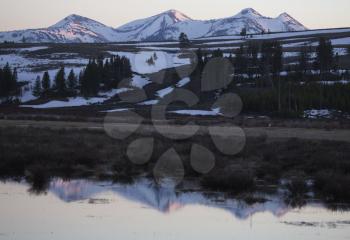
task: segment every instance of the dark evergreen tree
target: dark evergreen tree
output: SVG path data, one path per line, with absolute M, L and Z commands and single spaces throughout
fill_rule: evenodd
M 150 58 L 146 60 L 147 64 L 150 65 L 155 65 L 155 63 L 152 55 Z
M 3 73 L 4 91 L 6 97 L 10 96 L 11 95 L 12 85 L 13 87 L 12 80 L 12 72 L 11 68 L 8 63 L 7 63 L 3 69 Z
M 182 32 L 179 37 L 179 42 L 180 48 L 188 48 L 191 44 L 189 40 L 187 35 L 186 34 Z
M 272 72 L 277 82 L 278 86 L 278 110 L 279 112 L 282 110 L 281 91 L 281 79 L 280 74 L 283 68 L 282 57 L 283 59 L 283 54 L 282 47 L 279 42 L 278 43 L 277 41 L 273 43 L 273 48 L 272 67 Z
M 20 93 L 20 88 L 18 86 L 18 79 L 17 68 L 14 68 L 12 73 L 11 82 L 11 91 L 13 95 L 18 96 Z
M 282 61 L 283 57 L 283 53 L 281 44 L 277 41 L 276 41 L 272 43 L 272 72 L 275 76 L 276 74 L 278 77 L 283 68 L 283 63 Z
M 316 49 L 317 58 L 316 59 L 316 65 L 320 71 L 321 82 L 326 80 L 325 78 L 327 74 L 330 70 L 332 66 L 333 62 L 333 48 L 330 40 L 322 37 L 319 40 L 319 44 Z M 323 90 L 324 92 L 324 86 L 323 84 L 319 84 L 318 89 L 319 87 L 319 109 L 323 108 L 324 95 Z
M 153 55 L 153 58 L 156 62 L 158 59 L 158 55 L 157 57 L 156 51 Z
M 246 28 L 242 28 L 241 32 L 240 33 L 241 36 L 245 37 L 247 34 L 247 29 Z
M 247 52 L 248 64 L 247 71 L 250 78 L 252 78 L 253 74 L 257 74 L 258 72 L 259 67 L 258 66 L 258 55 L 259 49 L 258 45 L 252 42 L 250 42 L 248 43 Z
M 309 62 L 311 58 L 310 55 L 310 47 L 305 45 L 305 46 L 302 47 L 300 51 L 299 56 L 297 70 L 301 79 L 303 79 L 303 78 L 307 72 L 307 71 L 309 67 Z
M 83 74 L 80 89 L 81 93 L 86 97 L 96 96 L 98 93 L 100 84 L 100 80 L 101 80 L 99 75 L 98 66 L 95 60 L 90 60 Z
M 0 66 L 0 98 L 1 98 L 5 96 L 5 83 L 3 74 L 3 70 Z
M 55 88 L 58 94 L 60 95 L 64 95 L 66 92 L 67 88 L 66 86 L 65 71 L 64 67 L 61 67 L 59 71 L 57 73 L 55 77 Z
M 15 68 L 12 70 L 9 64 L 7 63 L 2 70 L 0 67 L 0 97 L 9 99 L 12 96 L 16 96 L 20 95 L 20 88 L 17 83 L 18 79 L 17 73 L 17 69 Z
M 67 80 L 67 85 L 69 90 L 74 92 L 77 86 L 77 78 L 73 70 L 74 69 L 72 69 L 69 74 Z
M 235 61 L 234 62 L 234 66 L 236 73 L 241 74 L 247 73 L 247 66 L 248 66 L 245 49 L 243 45 L 241 45 L 239 49 L 237 49 L 235 53 L 236 55 Z
M 42 93 L 41 83 L 40 78 L 41 77 L 37 76 L 33 89 L 33 95 L 36 97 L 40 97 Z
M 319 43 L 316 49 L 317 59 L 316 57 L 317 65 L 318 67 L 321 72 L 322 73 L 329 72 L 332 66 L 333 60 L 333 47 L 331 41 L 322 37 L 322 38 L 319 39 Z
M 203 58 L 203 53 L 201 49 L 198 49 L 196 52 L 196 56 L 197 62 L 196 66 L 193 72 L 191 73 L 190 78 L 191 80 L 189 84 L 188 85 L 189 89 L 194 93 L 200 98 L 201 98 L 202 89 L 201 82 L 202 78 L 202 74 L 205 64 Z
M 42 80 L 42 89 L 45 93 L 46 92 L 50 89 L 51 85 L 51 82 L 50 77 L 48 72 L 46 72 L 48 71 L 44 72 Z
M 272 47 L 271 42 L 267 41 L 264 41 L 261 45 L 261 51 L 260 49 L 261 55 L 259 62 L 259 73 L 261 76 L 260 82 L 259 86 L 262 87 L 273 86 L 273 81 L 272 83 L 270 72 L 271 74 L 272 52 Z
M 339 54 L 337 52 L 334 57 L 333 64 L 333 69 L 335 72 L 338 71 L 340 62 Z
M 214 58 L 222 58 L 224 55 L 221 49 L 219 47 L 218 49 L 213 51 L 212 56 Z

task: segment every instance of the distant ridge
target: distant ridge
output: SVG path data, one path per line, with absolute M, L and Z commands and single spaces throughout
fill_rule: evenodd
M 244 27 L 248 33 L 277 32 L 286 32 L 307 30 L 307 28 L 287 13 L 283 13 L 275 18 L 265 17 L 255 10 L 251 8 L 245 8 L 237 14 L 231 17 L 211 20 L 195 20 L 176 10 L 172 9 L 150 17 L 133 21 L 117 28 L 109 27 L 97 21 L 81 16 L 74 14 L 68 16 L 57 23 L 47 28 L 22 30 L 16 31 L 0 32 L 0 41 L 10 41 L 19 42 L 23 41 L 30 42 L 50 42 L 61 43 L 82 42 L 91 43 L 112 42 L 131 41 L 176 40 L 181 32 L 185 32 L 190 38 L 211 37 L 223 35 L 238 35 Z

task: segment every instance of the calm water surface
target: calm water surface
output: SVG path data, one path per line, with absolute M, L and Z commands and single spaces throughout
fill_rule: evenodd
M 8 182 L 0 184 L 0 239 L 24 239 L 28 240 L 53 239 L 121 239 L 125 240 L 170 239 L 246 239 L 267 239 L 302 240 L 323 239 L 327 240 L 350 239 L 350 212 L 328 210 L 321 204 L 309 204 L 302 208 L 294 209 L 288 206 L 278 197 L 271 197 L 269 201 L 248 206 L 244 203 L 221 196 L 209 197 L 200 192 L 177 192 L 172 189 L 156 187 L 151 181 L 143 179 L 138 181 L 131 185 L 114 184 L 107 182 L 96 182 L 81 180 L 68 181 L 58 180 L 52 181 L 46 195 L 36 195 L 28 192 L 30 186 L 25 183 Z

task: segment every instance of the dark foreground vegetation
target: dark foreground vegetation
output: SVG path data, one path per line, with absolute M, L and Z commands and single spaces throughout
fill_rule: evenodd
M 3 179 L 19 177 L 25 177 L 32 184 L 34 192 L 46 189 L 48 181 L 53 177 L 72 178 L 88 178 L 132 181 L 133 177 L 144 175 L 152 177 L 153 169 L 160 156 L 171 147 L 174 147 L 181 157 L 185 170 L 185 178 L 198 180 L 202 185 L 204 189 L 227 192 L 236 196 L 257 191 L 264 191 L 272 186 L 281 187 L 286 190 L 286 198 L 303 200 L 309 197 L 309 192 L 314 192 L 317 197 L 329 203 L 350 203 L 350 143 L 329 141 L 289 139 L 284 141 L 280 140 L 272 141 L 263 136 L 254 138 L 248 138 L 245 149 L 237 156 L 232 157 L 221 154 L 215 148 L 210 137 L 197 136 L 187 140 L 173 141 L 163 137 L 155 135 L 155 144 L 151 161 L 143 165 L 135 165 L 126 157 L 127 144 L 141 136 L 136 134 L 123 141 L 112 139 L 103 132 L 95 130 L 57 130 L 30 128 L 0 128 L 0 175 Z M 215 153 L 216 161 L 215 168 L 207 174 L 201 175 L 193 170 L 190 163 L 190 153 L 192 143 L 200 143 Z
M 10 65 L 6 64 L 2 69 L 0 66 L 0 102 L 5 102 L 11 100 L 11 96 L 16 96 L 20 95 L 20 86 L 18 83 L 18 79 L 17 70 L 16 68 L 12 69 Z

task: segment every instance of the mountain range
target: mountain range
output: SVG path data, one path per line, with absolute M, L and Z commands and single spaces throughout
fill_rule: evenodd
M 266 17 L 251 8 L 247 8 L 232 17 L 209 20 L 195 20 L 176 10 L 170 10 L 148 18 L 136 20 L 116 28 L 110 27 L 88 18 L 73 14 L 67 17 L 55 24 L 47 28 L 0 32 L 0 41 L 29 42 L 38 43 L 50 42 L 61 43 L 82 42 L 90 43 L 113 42 L 138 41 L 153 41 L 176 40 L 182 31 L 191 39 L 227 35 L 238 35 L 244 27 L 249 34 L 253 34 L 265 32 L 281 32 L 300 31 L 307 30 L 307 28 L 288 14 L 284 12 L 275 18 Z
M 138 203 L 163 213 L 169 213 L 174 212 L 184 207 L 192 205 L 201 205 L 213 208 L 222 209 L 230 213 L 240 220 L 245 220 L 255 214 L 267 211 L 276 216 L 282 216 L 291 210 L 284 200 L 277 195 L 269 197 L 269 201 L 265 203 L 259 203 L 251 205 L 244 204 L 240 201 L 232 199 L 228 199 L 218 202 L 217 199 L 210 198 L 203 193 L 199 192 L 185 192 L 181 193 L 172 188 L 160 187 L 147 179 L 138 180 L 131 185 L 121 184 L 111 184 L 107 182 L 99 183 L 82 180 L 77 180 L 65 181 L 58 179 L 51 181 L 49 191 L 65 202 L 72 202 L 81 201 L 95 197 L 107 192 L 114 194 L 127 200 Z

